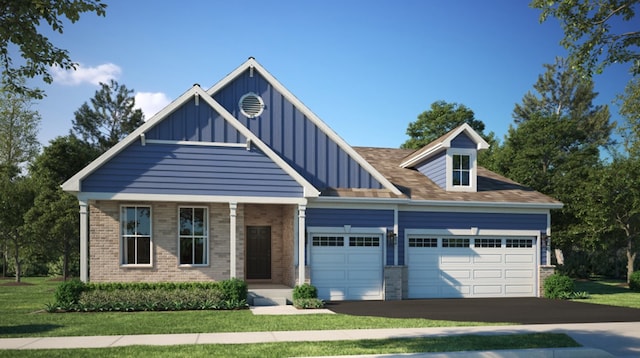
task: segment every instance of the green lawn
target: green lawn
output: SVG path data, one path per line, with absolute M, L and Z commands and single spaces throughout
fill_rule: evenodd
M 590 298 L 582 301 L 590 303 L 627 307 L 640 308 L 640 292 L 634 292 L 629 289 L 624 281 L 618 280 L 611 280 L 601 279 L 599 280 L 579 280 L 575 282 L 575 291 L 584 291 L 589 292 Z
M 255 316 L 249 310 L 229 311 L 204 311 L 109 313 L 44 313 L 45 304 L 53 301 L 53 293 L 59 283 L 42 278 L 26 278 L 24 282 L 32 285 L 16 286 L 6 286 L 10 281 L 0 281 L 0 337 L 71 336 L 191 333 L 304 330 L 431 327 L 456 326 L 485 325 L 487 323 L 439 321 L 420 319 L 394 319 L 375 317 L 365 317 L 334 314 L 287 316 Z

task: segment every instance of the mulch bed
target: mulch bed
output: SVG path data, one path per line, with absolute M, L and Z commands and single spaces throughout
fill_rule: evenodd
M 333 301 L 327 303 L 327 308 L 337 313 L 361 316 L 373 316 L 393 318 L 420 318 L 434 320 L 486 322 L 524 324 L 596 323 L 601 322 L 640 322 L 640 309 L 610 306 L 563 300 L 555 300 L 540 298 L 468 298 L 466 299 L 434 299 L 391 301 Z

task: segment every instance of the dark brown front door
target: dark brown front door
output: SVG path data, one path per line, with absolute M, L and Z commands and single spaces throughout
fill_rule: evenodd
M 247 279 L 271 279 L 271 226 L 247 226 L 247 233 L 246 260 L 246 275 Z

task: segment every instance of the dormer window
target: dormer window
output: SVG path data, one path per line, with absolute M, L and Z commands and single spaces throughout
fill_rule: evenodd
M 453 191 L 458 191 L 475 192 L 477 189 L 476 179 L 477 173 L 477 151 L 473 149 L 451 148 L 447 150 L 446 161 L 447 174 L 446 183 L 446 190 Z
M 452 186 L 459 186 L 468 187 L 470 184 L 470 174 L 471 170 L 470 161 L 470 156 L 468 155 L 454 154 L 452 160 L 453 158 L 452 169 Z

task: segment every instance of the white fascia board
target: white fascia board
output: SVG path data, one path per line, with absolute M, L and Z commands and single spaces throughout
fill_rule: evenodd
M 442 143 L 439 143 L 433 147 L 418 156 L 414 157 L 410 157 L 409 159 L 405 161 L 400 164 L 400 167 L 405 168 L 410 168 L 421 162 L 425 159 L 428 158 L 446 148 L 444 148 Z
M 318 197 L 321 193 L 299 173 L 295 170 L 278 155 L 267 145 L 232 115 L 221 105 L 213 99 L 213 97 L 200 88 L 195 88 L 196 93 L 200 94 L 201 98 L 217 112 L 230 124 L 247 139 L 248 139 L 275 163 L 299 184 L 303 187 L 305 197 Z
M 522 237 L 534 237 L 539 238 L 540 234 L 540 231 L 532 230 L 503 230 L 489 229 L 472 228 L 468 229 L 405 229 L 405 237 L 413 235 L 425 235 L 448 236 L 469 236 L 473 237 L 478 236 L 499 236 Z
M 387 189 L 398 195 L 402 194 L 398 188 L 396 187 L 385 177 L 363 158 L 344 140 L 306 106 L 292 93 L 254 59 L 252 57 L 228 75 L 222 80 L 209 89 L 207 93 L 212 96 L 230 82 L 246 70 L 252 68 L 257 71 L 278 91 L 324 133 L 378 181 Z
M 279 197 L 225 196 L 193 195 L 157 194 L 139 194 L 117 193 L 86 192 L 78 194 L 78 199 L 83 201 L 94 200 L 134 201 L 141 202 L 172 202 L 195 203 L 241 203 L 264 204 L 281 204 L 304 205 L 308 204 L 306 198 Z
M 404 205 L 413 209 L 424 208 L 424 210 L 433 210 L 433 208 L 455 208 L 456 210 L 475 209 L 499 209 L 503 210 L 512 209 L 530 209 L 541 210 L 562 209 L 563 203 L 537 203 L 515 202 L 491 202 L 469 201 L 447 201 L 425 200 L 415 200 L 399 198 L 364 198 L 342 197 L 319 197 L 310 202 L 310 206 L 316 203 L 326 203 L 337 204 L 341 203 L 360 204 L 364 205 L 369 204 L 383 204 Z M 400 210 L 408 210 L 403 206 Z
M 81 181 L 113 157 L 123 150 L 140 137 L 144 133 L 177 109 L 195 95 L 195 88 L 201 89 L 199 86 L 194 86 L 187 91 L 144 123 L 130 134 L 77 173 L 60 186 L 63 190 L 69 192 L 81 192 Z
M 489 145 L 468 123 L 464 123 L 450 134 L 443 142 L 444 146 L 448 149 L 451 145 L 451 141 L 457 137 L 457 136 L 463 132 L 470 136 L 472 140 L 477 144 L 477 150 L 485 149 L 489 149 Z

